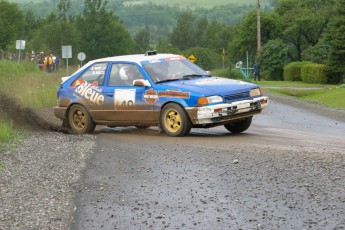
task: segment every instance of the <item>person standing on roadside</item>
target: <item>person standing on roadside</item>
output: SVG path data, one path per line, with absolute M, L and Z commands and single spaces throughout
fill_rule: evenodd
M 254 72 L 254 81 L 256 81 L 256 78 L 259 82 L 260 80 L 260 71 L 259 67 L 257 63 L 256 62 L 253 66 Z
M 56 56 L 55 63 L 56 67 L 56 71 L 59 71 L 60 63 L 60 57 L 58 56 Z
M 51 55 L 48 54 L 45 58 L 44 63 L 46 67 L 47 72 L 51 72 L 52 68 L 52 62 L 53 64 Z

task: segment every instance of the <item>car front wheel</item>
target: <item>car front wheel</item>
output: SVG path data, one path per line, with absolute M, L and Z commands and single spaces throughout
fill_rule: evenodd
M 243 120 L 236 122 L 224 125 L 225 128 L 232 133 L 240 133 L 245 131 L 246 130 L 250 127 L 252 121 L 252 117 L 248 117 Z
M 188 116 L 187 114 L 182 107 L 176 104 L 167 104 L 169 105 L 165 106 L 162 112 L 160 119 L 161 126 L 162 128 L 168 135 L 177 137 L 178 136 L 183 136 L 187 135 L 190 131 L 192 126 Z
M 95 127 L 96 126 L 91 117 L 87 111 L 83 106 L 75 104 L 70 108 L 69 115 L 69 122 L 70 126 L 74 132 L 79 133 L 90 133 L 94 131 Z

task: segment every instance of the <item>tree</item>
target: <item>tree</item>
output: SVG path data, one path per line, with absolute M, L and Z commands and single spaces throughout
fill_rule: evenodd
M 110 56 L 126 54 L 132 52 L 134 45 L 130 35 L 119 19 L 109 12 L 106 9 L 107 2 L 102 0 L 85 0 L 85 8 L 83 14 L 77 19 L 79 28 L 82 34 L 82 49 L 86 54 L 89 59 L 92 59 Z
M 195 39 L 194 44 L 195 42 L 195 46 L 199 46 L 202 47 L 205 43 L 206 33 L 208 26 L 208 20 L 204 17 L 197 20 L 196 19 L 195 26 L 195 33 L 193 37 Z
M 229 45 L 229 51 L 231 54 L 231 62 L 236 62 L 244 57 L 246 52 L 249 51 L 250 59 L 253 60 L 256 58 L 257 44 L 257 24 L 256 11 L 252 9 L 247 15 L 237 26 L 236 25 L 234 38 Z M 261 40 L 263 44 L 264 44 L 271 40 L 276 38 L 280 33 L 281 29 L 280 20 L 277 14 L 273 13 L 263 12 L 261 14 L 262 27 L 261 34 Z
M 142 28 L 135 34 L 134 39 L 135 44 L 136 52 L 143 53 L 144 53 L 150 49 L 150 33 L 146 30 Z
M 81 38 L 81 34 L 74 23 L 70 23 L 65 21 L 54 20 L 49 23 L 45 24 L 35 35 L 34 39 L 32 40 L 33 48 L 36 50 L 41 50 L 41 51 L 53 53 L 57 55 L 61 55 L 61 50 L 63 45 L 70 45 L 74 48 L 71 50 L 75 53 L 71 56 L 75 57 L 76 53 L 79 51 L 80 47 Z
M 330 49 L 327 62 L 328 70 L 328 79 L 330 83 L 337 83 L 343 81 L 345 74 L 345 0 L 338 0 L 336 3 L 336 11 L 334 17 L 333 16 L 330 22 L 326 36 L 330 46 Z
M 279 15 L 282 23 L 281 25 L 283 30 L 279 37 L 290 47 L 289 54 L 292 61 L 301 61 L 303 51 L 317 44 L 326 28 L 330 18 L 333 13 L 333 8 L 334 0 L 282 0 L 275 12 Z
M 67 21 L 68 19 L 68 12 L 71 7 L 71 1 L 69 0 L 59 0 L 58 5 L 57 5 L 59 10 L 59 14 L 58 16 L 60 20 Z
M 194 22 L 195 20 L 191 12 L 182 12 L 177 21 L 177 23 L 169 37 L 172 45 L 175 46 L 181 50 L 184 50 L 194 46 L 195 42 L 195 36 L 194 38 L 195 31 Z
M 283 80 L 283 71 L 284 65 L 288 63 L 288 54 L 287 56 L 288 49 L 286 45 L 287 44 L 284 44 L 282 40 L 276 39 L 278 40 L 271 40 L 266 43 L 262 48 L 258 61 L 260 67 L 263 72 L 267 74 L 266 76 L 266 80 Z
M 194 55 L 196 58 L 196 62 L 194 63 L 207 70 L 211 70 L 216 68 L 220 68 L 222 65 L 221 58 L 220 54 L 217 53 L 207 48 L 198 47 L 194 47 L 183 51 L 183 54 L 187 57 L 191 56 L 189 55 Z
M 13 3 L 9 3 L 6 1 L 0 1 L 0 49 L 1 49 L 5 50 L 8 45 L 13 43 L 13 46 L 16 39 L 23 39 L 25 38 L 21 37 L 23 35 L 24 23 L 24 16 L 23 12 L 19 9 L 18 5 Z

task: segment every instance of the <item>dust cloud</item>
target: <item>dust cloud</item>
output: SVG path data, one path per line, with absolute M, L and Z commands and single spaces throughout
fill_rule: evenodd
M 71 133 L 71 130 L 60 126 L 48 121 L 37 114 L 33 109 L 21 106 L 15 99 L 5 94 L 0 92 L 0 119 L 7 119 L 13 122 L 14 126 L 17 128 L 22 128 L 32 130 L 43 130 L 57 132 L 67 133 Z M 54 115 L 52 112 L 51 116 L 53 117 Z

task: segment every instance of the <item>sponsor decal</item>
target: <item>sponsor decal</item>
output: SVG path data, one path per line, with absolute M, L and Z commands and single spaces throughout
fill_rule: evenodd
M 190 92 L 183 92 L 174 90 L 160 91 L 157 94 L 157 91 L 153 89 L 150 89 L 144 92 L 143 97 L 146 102 L 147 103 L 152 105 L 153 104 L 161 97 L 174 98 L 190 98 Z
M 158 96 L 157 92 L 153 89 L 150 89 L 146 91 L 145 92 L 143 95 L 144 99 L 146 102 L 147 103 L 152 105 L 153 104 L 158 100 Z
M 182 60 L 187 59 L 181 56 L 178 57 L 174 57 L 166 58 L 165 60 L 169 62 L 170 61 L 178 60 Z
M 101 94 L 102 89 L 99 89 L 91 84 L 85 82 L 77 86 L 74 92 L 75 96 L 81 97 L 89 101 L 98 105 L 102 105 L 104 102 L 104 95 Z
M 114 94 L 114 102 L 115 110 L 132 110 L 135 105 L 135 100 L 136 90 L 134 89 L 115 89 Z
M 167 90 L 169 91 L 159 91 L 158 96 L 161 97 L 178 98 L 190 98 L 190 92 L 184 92 L 172 90 Z

